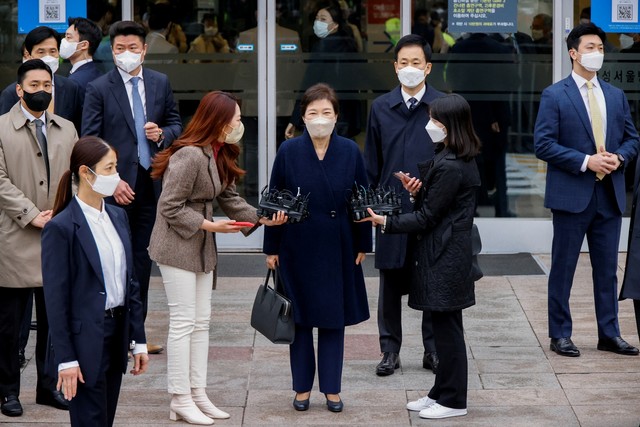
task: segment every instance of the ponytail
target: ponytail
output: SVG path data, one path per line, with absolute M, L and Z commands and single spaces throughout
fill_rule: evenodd
M 72 193 L 72 174 L 71 170 L 67 170 L 61 177 L 56 195 L 55 201 L 53 209 L 52 217 L 55 216 L 63 210 L 70 202 L 73 196 Z

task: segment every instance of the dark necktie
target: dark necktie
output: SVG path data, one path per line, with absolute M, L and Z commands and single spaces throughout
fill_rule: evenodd
M 39 119 L 35 119 L 34 121 L 36 128 L 36 135 L 42 154 L 45 164 L 47 175 L 47 185 L 49 190 L 50 184 L 49 186 L 50 180 L 50 168 L 48 154 L 48 150 L 47 141 L 42 129 L 44 122 Z
M 146 120 L 142 101 L 138 89 L 139 77 L 131 77 L 132 87 L 132 98 L 134 118 L 134 122 L 137 139 L 139 163 L 146 170 L 148 170 L 151 164 L 151 156 L 149 144 L 146 137 L 144 127 Z
M 416 98 L 412 97 L 408 100 L 410 105 L 409 108 L 409 110 L 412 111 L 415 109 L 418 103 L 418 101 Z

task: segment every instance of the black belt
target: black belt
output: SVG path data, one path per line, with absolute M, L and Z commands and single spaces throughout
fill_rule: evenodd
M 114 318 L 124 316 L 124 315 L 126 311 L 124 306 L 117 306 L 119 307 L 110 308 L 105 310 L 105 318 Z

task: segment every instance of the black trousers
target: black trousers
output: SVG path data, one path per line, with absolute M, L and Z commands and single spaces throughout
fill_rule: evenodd
M 434 385 L 427 396 L 435 400 L 440 404 L 448 408 L 463 409 L 467 408 L 468 366 L 463 330 L 462 309 L 449 312 L 432 312 L 435 343 L 438 350 L 439 362 Z
M 408 293 L 411 277 L 410 267 L 406 266 L 401 269 L 386 269 L 380 270 L 380 283 L 378 305 L 378 323 L 380 347 L 381 352 L 388 352 L 399 353 L 402 345 L 402 297 Z M 424 310 L 423 314 L 421 331 L 422 331 L 423 346 L 426 352 L 436 352 L 436 345 L 434 341 L 433 328 L 430 312 Z
M 140 285 L 140 294 L 143 307 L 143 319 L 146 319 L 148 307 L 148 294 L 152 263 L 148 251 L 149 243 L 155 220 L 156 214 L 157 200 L 153 182 L 150 176 L 150 172 L 138 166 L 138 172 L 134 189 L 135 195 L 134 201 L 130 204 L 122 207 L 126 210 L 132 235 L 132 243 L 134 267 L 135 275 Z
M 640 300 L 633 300 L 634 304 L 634 308 L 636 323 L 638 334 L 639 340 L 640 338 Z
M 114 420 L 123 376 L 122 355 L 122 345 L 124 329 L 124 316 L 113 318 L 105 317 L 104 326 L 104 337 L 103 352 L 101 362 L 101 370 L 95 385 L 91 386 L 78 382 L 77 396 L 71 400 L 69 404 L 70 419 L 72 427 L 112 427 Z
M 318 368 L 319 388 L 322 393 L 331 394 L 338 394 L 341 390 L 341 382 L 344 354 L 344 337 L 345 329 L 328 329 L 318 328 L 318 359 L 317 364 Z M 312 328 L 296 325 L 294 344 L 290 344 L 290 360 L 293 382 L 293 390 L 299 393 L 307 392 L 312 389 L 316 370 L 316 364 Z
M 52 366 L 46 366 L 46 356 L 48 332 L 48 323 L 42 288 L 10 288 L 0 287 L 0 344 L 0 393 L 0 397 L 5 397 L 11 395 L 19 396 L 20 388 L 20 368 L 18 356 L 20 337 L 20 332 L 28 299 L 35 295 L 37 324 L 36 353 L 35 351 L 37 374 L 37 393 L 45 393 L 55 390 L 57 375 Z

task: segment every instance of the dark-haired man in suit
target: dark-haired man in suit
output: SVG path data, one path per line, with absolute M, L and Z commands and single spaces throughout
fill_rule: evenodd
M 35 295 L 37 326 L 35 357 L 37 372 L 36 403 L 55 407 L 59 409 L 68 409 L 68 403 L 56 388 L 56 373 L 54 368 L 46 363 L 47 342 L 49 331 L 45 307 L 40 259 L 41 231 L 50 218 L 60 178 L 69 167 L 70 156 L 77 134 L 71 122 L 47 111 L 53 90 L 51 69 L 40 59 L 26 61 L 18 68 L 17 83 L 13 88 L 19 99 L 9 112 L 0 117 L 0 333 L 0 390 L 1 412 L 7 416 L 20 416 L 24 412 L 19 397 L 20 388 L 19 335 L 28 301 Z
M 60 35 L 54 29 L 44 26 L 40 26 L 30 31 L 25 38 L 25 48 L 28 53 L 28 59 L 40 59 L 48 65 L 54 74 L 52 95 L 53 99 L 47 110 L 72 122 L 79 133 L 81 127 L 81 122 L 83 99 L 83 93 L 79 86 L 74 82 L 65 77 L 56 74 L 59 64 Z M 6 114 L 19 100 L 16 91 L 16 82 L 7 86 L 0 95 L 0 114 Z
M 182 133 L 182 125 L 167 75 L 142 67 L 147 47 L 145 43 L 146 30 L 141 25 L 131 21 L 119 21 L 110 27 L 110 40 L 116 68 L 88 85 L 85 97 L 82 134 L 99 136 L 118 150 L 118 169 L 121 179 L 113 198 L 106 201 L 122 206 L 127 212 L 132 233 L 135 273 L 140 284 L 144 318 L 146 318 L 151 262 L 147 249 L 155 220 L 157 199 L 161 189 L 160 182 L 153 182 L 150 176 L 151 159 L 157 153 L 170 145 Z M 163 350 L 162 346 L 149 344 L 148 349 L 150 354 L 158 353 Z
M 617 286 L 618 252 L 622 214 L 625 209 L 626 199 L 624 165 L 636 157 L 639 147 L 639 138 L 631 117 L 627 99 L 622 91 L 597 78 L 597 72 L 603 64 L 605 33 L 598 27 L 591 23 L 576 26 L 566 38 L 573 69 L 571 75 L 543 90 L 534 133 L 535 156 L 548 163 L 546 180 L 545 207 L 550 208 L 553 215 L 552 261 L 548 284 L 548 312 L 550 349 L 561 356 L 578 357 L 580 352 L 571 339 L 572 325 L 569 303 L 570 292 L 581 247 L 586 234 L 591 259 L 595 307 L 598 329 L 597 349 L 625 355 L 638 355 L 639 351 L 621 338 L 618 320 Z
M 372 186 L 395 187 L 397 192 L 402 195 L 402 207 L 405 212 L 411 211 L 413 206 L 407 192 L 403 190 L 401 182 L 394 177 L 394 172 L 403 171 L 413 177 L 420 176 L 416 164 L 434 157 L 434 147 L 425 129 L 429 118 L 429 103 L 444 94 L 426 83 L 426 78 L 431 70 L 431 48 L 425 39 L 419 35 L 411 34 L 400 39 L 396 45 L 394 66 L 400 85 L 375 100 L 371 106 L 365 144 L 365 161 L 369 182 Z M 376 374 L 380 376 L 392 375 L 399 366 L 399 354 L 402 342 L 401 299 L 403 294 L 407 294 L 410 275 L 409 260 L 406 255 L 410 243 L 408 234 L 381 234 L 376 228 L 376 252 L 375 265 L 380 271 L 380 288 L 378 306 L 378 321 L 380 348 L 384 356 L 376 368 Z M 423 368 L 437 371 L 438 359 L 434 341 L 430 311 L 423 312 L 422 335 L 424 348 Z
M 64 59 L 68 59 L 72 65 L 70 73 L 69 79 L 77 83 L 82 88 L 83 96 L 87 85 L 94 80 L 103 74 L 93 61 L 93 56 L 100 43 L 102 36 L 102 31 L 94 22 L 82 17 L 77 18 L 69 18 L 68 22 L 69 26 L 66 31 L 64 39 L 61 41 L 60 56 Z

